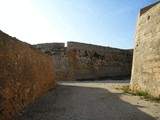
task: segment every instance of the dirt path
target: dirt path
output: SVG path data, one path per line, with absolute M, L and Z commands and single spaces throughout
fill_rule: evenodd
M 16 120 L 160 120 L 160 103 L 156 103 L 143 100 L 142 100 L 137 96 L 131 96 L 127 94 L 123 94 L 122 91 L 116 89 L 118 88 L 125 84 L 129 81 L 105 81 L 97 82 L 99 81 L 89 82 L 73 82 L 67 81 L 69 82 L 60 82 L 58 87 L 57 88 L 52 90 L 31 105 L 26 108 L 22 112 Z

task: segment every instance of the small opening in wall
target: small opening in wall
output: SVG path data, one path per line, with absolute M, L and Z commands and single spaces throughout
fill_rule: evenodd
M 150 19 L 150 15 L 148 15 L 147 19 L 149 20 Z

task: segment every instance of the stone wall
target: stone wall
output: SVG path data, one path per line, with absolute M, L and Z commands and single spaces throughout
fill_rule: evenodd
M 1 31 L 0 32 L 0 119 L 3 120 L 8 120 L 15 116 L 17 114 L 27 105 L 33 101 L 47 91 L 55 86 L 55 80 L 56 78 L 54 69 L 53 65 L 53 61 L 50 56 L 47 55 L 43 53 L 39 50 L 28 44 L 20 41 L 15 38 L 13 38 L 6 34 Z
M 43 43 L 45 44 L 40 44 L 36 45 L 36 47 L 44 50 L 51 50 L 52 48 L 57 49 L 65 48 L 64 47 L 65 44 L 63 43 Z
M 114 48 L 99 46 L 88 44 L 77 43 L 73 42 L 69 42 L 67 51 L 70 56 L 69 59 L 69 65 L 72 66 L 73 69 L 72 74 L 74 75 L 75 79 L 92 79 L 105 78 L 111 76 L 122 76 L 129 75 L 131 71 L 131 63 L 132 55 L 130 50 L 123 50 Z
M 157 97 L 160 96 L 160 2 L 159 2 L 152 5 L 146 7 L 140 10 L 140 14 L 139 14 L 136 27 L 135 44 L 134 49 L 133 64 L 132 73 L 131 84 L 131 88 L 134 90 L 139 90 L 146 91 L 153 95 Z
M 125 50 L 107 47 L 100 46 L 89 44 L 80 43 L 74 42 L 68 42 L 67 44 L 67 48 L 55 49 L 49 49 L 51 50 L 46 53 L 51 55 L 53 60 L 54 60 L 56 72 L 58 77 L 57 79 L 60 80 L 75 80 L 94 79 L 100 79 L 113 77 L 123 77 L 130 76 L 131 72 L 132 56 L 132 50 Z M 43 47 L 42 49 L 41 47 L 42 51 L 44 51 Z

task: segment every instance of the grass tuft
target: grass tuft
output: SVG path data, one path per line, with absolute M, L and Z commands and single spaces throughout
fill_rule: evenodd
M 128 93 L 132 95 L 136 95 L 141 97 L 140 98 L 144 99 L 148 101 L 148 100 L 151 101 L 160 102 L 160 95 L 159 97 L 155 97 L 150 94 L 146 91 L 142 91 L 138 90 L 134 91 L 130 89 L 129 85 L 125 85 L 120 89 L 122 89 L 124 93 Z
M 130 93 L 130 95 L 132 91 L 129 86 L 130 85 L 125 85 L 121 87 L 123 88 L 122 89 L 124 93 Z

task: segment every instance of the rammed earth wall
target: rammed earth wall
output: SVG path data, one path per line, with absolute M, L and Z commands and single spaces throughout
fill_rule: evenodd
M 30 45 L 26 43 L 24 43 L 0 31 L 0 120 L 8 120 L 10 119 L 16 115 L 27 105 L 43 94 L 47 91 L 52 88 L 56 85 L 55 81 L 56 77 L 55 71 L 53 65 L 53 61 L 50 56 L 43 53 L 37 49 Z

